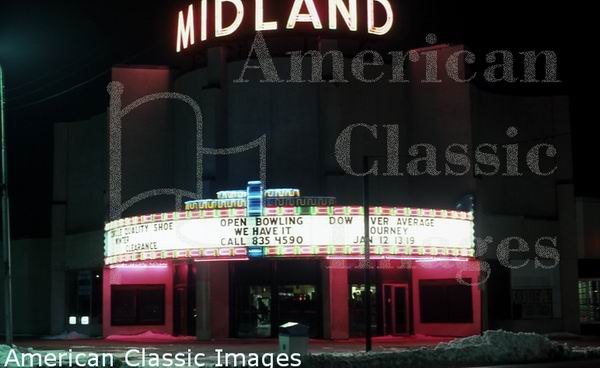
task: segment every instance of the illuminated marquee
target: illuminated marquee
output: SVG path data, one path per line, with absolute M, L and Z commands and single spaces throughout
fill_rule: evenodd
M 105 263 L 112 264 L 151 260 L 189 258 L 199 261 L 206 260 L 237 260 L 252 257 L 343 256 L 358 256 L 364 253 L 364 220 L 363 207 L 336 206 L 334 197 L 302 197 L 298 189 L 264 189 L 261 181 L 249 181 L 246 190 L 222 191 L 217 193 L 217 199 L 197 200 L 186 202 L 186 211 L 126 218 L 108 223 L 105 227 Z M 474 253 L 473 218 L 471 212 L 389 207 L 370 208 L 370 221 L 369 232 L 371 252 L 374 257 L 425 257 L 444 258 L 472 257 Z M 306 203 L 326 203 L 315 207 Z
M 264 216 L 247 218 L 245 209 L 190 211 L 129 218 L 115 221 L 106 225 L 105 242 L 106 264 L 156 259 L 195 258 L 214 258 L 247 255 L 249 248 L 259 247 L 261 256 L 310 256 L 359 255 L 363 253 L 364 241 L 362 207 L 273 207 L 264 209 Z M 472 215 L 466 212 L 401 208 L 371 208 L 370 229 L 371 251 L 373 255 L 436 256 L 473 257 L 473 226 Z
M 285 28 L 289 30 L 295 29 L 298 23 L 309 23 L 315 31 L 323 29 L 323 15 L 318 12 L 317 5 L 327 5 L 327 13 L 328 29 L 333 30 L 338 30 L 338 16 L 342 19 L 349 31 L 358 32 L 358 1 L 366 3 L 367 33 L 375 35 L 385 35 L 391 30 L 394 22 L 394 13 L 389 0 L 282 0 L 290 3 L 288 16 L 284 21 L 276 20 L 266 20 L 264 13 L 265 6 L 268 0 L 262 0 L 246 1 L 246 5 L 240 0 L 215 0 L 210 2 L 215 12 L 209 16 L 209 0 L 199 0 L 178 13 L 176 50 L 178 52 L 195 44 L 197 39 L 205 42 L 209 37 L 208 23 L 209 19 L 214 19 L 214 29 L 212 35 L 217 38 L 231 35 L 239 29 L 247 13 L 254 12 L 254 30 L 259 31 L 276 31 L 285 24 Z M 236 15 L 225 25 L 224 16 L 225 10 L 230 11 Z M 376 20 L 376 12 L 383 12 L 385 16 L 383 20 Z

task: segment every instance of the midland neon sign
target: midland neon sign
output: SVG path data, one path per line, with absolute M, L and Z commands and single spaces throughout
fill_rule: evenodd
M 246 1 L 246 7 L 241 0 L 214 0 L 214 13 L 209 15 L 208 0 L 199 0 L 178 13 L 177 40 L 176 48 L 177 53 L 195 44 L 197 40 L 206 41 L 211 37 L 219 38 L 230 35 L 238 31 L 248 13 L 254 12 L 254 31 L 275 31 L 283 28 L 294 31 L 299 23 L 306 23 L 316 30 L 323 30 L 325 19 L 329 30 L 337 30 L 344 27 L 353 32 L 358 32 L 359 19 L 358 8 L 358 1 L 366 3 L 367 33 L 375 35 L 386 35 L 391 29 L 394 22 L 393 10 L 389 0 L 287 0 L 290 4 L 289 11 L 286 19 L 266 19 L 264 9 L 268 0 L 262 0 Z M 326 16 L 319 14 L 316 4 L 327 3 L 327 12 Z M 233 20 L 229 20 L 225 25 L 224 12 L 235 14 Z M 209 32 L 209 20 L 214 20 L 214 29 Z M 376 13 L 384 12 L 385 16 L 376 17 Z M 338 24 L 338 18 L 343 20 L 344 26 Z

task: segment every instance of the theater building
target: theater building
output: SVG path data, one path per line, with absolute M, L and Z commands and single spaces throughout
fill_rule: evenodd
M 348 174 L 344 165 L 359 173 L 377 164 L 378 172 L 367 179 L 371 228 L 372 331 L 377 335 L 418 334 L 464 336 L 492 328 L 522 331 L 581 331 L 581 323 L 593 325 L 600 320 L 594 295 L 599 277 L 593 265 L 579 273 L 580 258 L 594 257 L 593 216 L 597 203 L 580 202 L 574 197 L 568 97 L 562 96 L 521 96 L 489 90 L 475 83 L 458 83 L 445 73 L 446 61 L 469 46 L 441 44 L 430 38 L 413 51 L 424 61 L 435 50 L 440 81 L 423 83 L 432 70 L 425 62 L 408 62 L 404 69 L 406 83 L 391 83 L 394 69 L 387 58 L 365 75 L 385 75 L 370 84 L 349 76 L 346 83 L 311 83 L 311 58 L 303 59 L 300 83 L 265 83 L 262 71 L 254 68 L 243 74 L 248 83 L 236 83 L 245 68 L 254 35 L 254 27 L 220 38 L 212 34 L 202 43 L 202 27 L 197 23 L 196 43 L 180 51 L 170 65 L 117 65 L 112 68 L 107 94 L 107 111 L 81 121 L 56 123 L 54 130 L 52 238 L 15 242 L 15 279 L 32 286 L 15 292 L 15 329 L 23 335 L 48 335 L 72 329 L 95 337 L 148 331 L 208 338 L 274 336 L 280 324 L 292 320 L 308 324 L 312 336 L 337 339 L 364 334 L 364 246 L 363 177 Z M 342 51 L 345 71 L 351 71 L 353 57 L 367 47 L 386 51 L 408 49 L 401 41 L 378 46 L 386 37 L 365 31 L 367 20 L 359 21 L 358 32 L 337 32 L 304 32 L 301 27 L 283 30 L 286 17 L 266 12 L 263 21 L 280 21 L 280 30 L 263 33 L 279 78 L 290 81 L 290 50 Z M 459 144 L 471 149 L 481 144 L 496 145 L 500 166 L 496 175 L 477 175 L 472 168 L 463 175 L 446 175 L 446 148 Z M 414 144 L 435 146 L 438 175 L 409 175 L 406 170 Z M 543 162 L 557 169 L 544 177 L 527 170 L 525 154 L 537 144 L 551 144 L 559 153 Z M 555 237 L 561 261 L 555 268 L 538 268 L 537 241 Z M 341 134 L 352 124 L 367 124 L 352 131 L 348 160 L 341 162 L 335 150 Z M 498 261 L 497 249 L 517 235 L 528 245 L 512 252 L 509 263 Z M 519 143 L 519 175 L 509 175 L 507 147 Z M 323 79 L 330 82 L 336 75 L 330 61 L 324 60 Z M 459 59 L 456 73 L 464 79 L 471 68 Z M 49 301 L 43 305 L 27 302 L 30 292 Z M 476 251 L 474 238 L 489 239 L 485 248 Z M 196 1 L 193 15 L 202 10 L 203 1 Z M 376 17 L 375 27 L 388 22 Z M 580 316 L 580 301 L 586 312 Z
M 363 171 L 364 156 L 379 164 L 379 175 L 369 176 L 371 211 L 400 209 L 473 210 L 474 218 L 468 220 L 477 235 L 492 237 L 485 253 L 473 259 L 473 243 L 461 243 L 461 255 L 417 248 L 380 251 L 373 243 L 373 332 L 380 335 L 397 334 L 467 335 L 489 328 L 540 331 L 579 330 L 577 299 L 577 255 L 567 255 L 578 248 L 564 247 L 559 267 L 544 269 L 535 268 L 535 243 L 541 236 L 555 236 L 569 244 L 577 241 L 577 229 L 569 213 L 576 214 L 571 179 L 569 126 L 565 98 L 499 96 L 469 84 L 446 80 L 433 84 L 395 84 L 383 81 L 367 84 L 354 80 L 344 84 L 261 83 L 262 73 L 246 73 L 251 83 L 236 83 L 248 53 L 217 46 L 203 51 L 203 62 L 178 70 L 167 67 L 114 66 L 108 95 L 117 114 L 104 113 L 85 121 L 55 125 L 53 228 L 50 275 L 52 311 L 48 325 L 53 334 L 70 328 L 93 335 L 128 334 L 149 330 L 207 338 L 231 336 L 273 336 L 278 324 L 293 319 L 309 324 L 312 336 L 342 338 L 363 334 L 363 275 L 358 258 L 364 256 L 351 236 L 360 236 L 363 178 L 346 174 L 335 156 L 335 145 L 342 131 L 352 124 L 367 122 L 377 126 L 377 137 L 362 128 L 352 133 L 350 165 L 357 172 Z M 452 144 L 515 143 L 506 134 L 510 121 L 518 130 L 519 142 L 526 142 L 525 151 L 536 144 L 551 143 L 559 150 L 556 174 L 540 177 L 524 170 L 523 175 L 506 179 L 500 176 L 387 175 L 389 129 L 383 125 L 397 125 L 401 168 L 407 164 L 411 145 L 427 142 L 440 149 L 438 168 L 444 169 L 444 149 Z M 259 251 L 235 236 L 235 221 L 249 217 L 240 209 L 227 209 L 224 217 L 233 221 L 229 226 L 205 217 L 221 215 L 223 211 L 195 209 L 186 212 L 184 202 L 198 198 L 214 198 L 216 193 L 245 188 L 249 179 L 261 179 L 265 189 L 298 187 L 306 197 L 325 197 L 336 202 L 272 206 L 273 198 L 264 198 L 263 216 L 289 218 L 288 211 L 299 211 L 309 221 L 325 221 L 332 210 L 336 217 L 348 210 L 355 217 L 352 227 L 323 224 L 325 230 L 309 231 L 304 223 L 299 231 L 311 247 L 275 242 Z M 157 250 L 169 255 L 158 259 L 127 258 L 127 253 L 107 253 L 118 249 L 103 244 L 114 231 L 128 231 L 127 221 L 140 221 L 148 227 L 186 217 L 186 213 L 204 218 L 189 220 L 215 224 L 216 230 L 188 234 L 181 244 L 158 232 L 134 242 L 143 248 L 164 241 Z M 457 268 L 485 261 L 493 272 L 485 285 L 469 287 L 456 284 Z M 524 234 L 530 251 L 513 253 L 511 262 L 522 267 L 512 269 L 498 263 L 496 249 L 503 239 Z M 406 69 L 410 80 L 420 80 L 426 71 L 423 64 L 412 64 Z M 197 104 L 197 110 L 184 100 L 153 98 L 166 91 L 187 96 Z M 463 46 L 440 46 L 437 50 L 442 61 Z M 289 66 L 289 58 L 273 55 L 275 66 L 284 72 Z M 308 48 L 338 48 L 337 40 L 322 40 Z M 233 239 L 224 246 L 225 255 L 204 253 L 221 247 L 220 238 Z M 438 308 L 450 302 L 445 295 L 457 296 L 453 308 Z M 476 271 L 465 271 L 465 279 L 478 280 Z M 89 316 L 89 325 L 81 325 L 81 316 Z M 443 220 L 424 210 L 423 217 Z M 410 257 L 443 257 L 439 261 Z M 141 258 L 141 253 L 133 246 L 131 254 Z M 201 111 L 202 124 L 198 125 L 196 110 Z M 150 95 L 153 99 L 140 104 L 140 99 Z M 389 211 L 389 217 L 406 215 Z M 382 66 L 390 74 L 391 65 Z

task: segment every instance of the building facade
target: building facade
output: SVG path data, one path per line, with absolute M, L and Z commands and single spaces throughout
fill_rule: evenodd
M 106 239 L 121 221 L 139 221 L 152 226 L 182 212 L 206 216 L 204 208 L 185 210 L 184 202 L 246 187 L 248 180 L 261 179 L 264 189 L 298 187 L 306 197 L 335 198 L 335 204 L 308 206 L 280 206 L 284 212 L 297 207 L 303 216 L 328 216 L 310 213 L 310 207 L 323 212 L 349 211 L 360 219 L 363 197 L 363 178 L 345 173 L 335 149 L 343 131 L 353 124 L 369 124 L 375 132 L 360 126 L 352 131 L 349 164 L 357 173 L 365 170 L 364 162 L 380 165 L 378 175 L 369 176 L 370 205 L 374 218 L 401 215 L 395 212 L 384 215 L 376 209 L 428 211 L 413 218 L 436 218 L 435 210 L 468 216 L 476 238 L 489 240 L 484 249 L 472 241 L 468 253 L 372 249 L 372 331 L 376 334 L 422 334 L 464 336 L 492 328 L 546 332 L 581 330 L 578 299 L 598 285 L 578 283 L 589 279 L 579 271 L 583 249 L 593 249 L 589 226 L 579 224 L 588 206 L 574 200 L 568 98 L 560 96 L 523 97 L 495 94 L 470 83 L 458 83 L 444 76 L 439 83 L 418 83 L 428 71 L 423 63 L 410 63 L 405 70 L 411 83 L 390 83 L 385 78 L 375 83 L 262 83 L 260 70 L 247 73 L 248 83 L 237 83 L 248 51 L 222 46 L 185 56 L 185 67 L 114 66 L 109 91 L 111 105 L 106 113 L 81 122 L 58 123 L 55 128 L 52 238 L 44 251 L 50 261 L 34 272 L 50 292 L 46 331 L 23 328 L 24 334 L 56 334 L 71 328 L 92 335 L 133 334 L 148 330 L 207 338 L 274 336 L 278 325 L 293 319 L 309 325 L 312 336 L 337 339 L 364 334 L 364 270 L 359 260 L 365 254 L 324 249 L 322 254 L 303 254 L 301 248 L 275 249 L 273 254 L 250 255 L 252 244 L 225 247 L 230 253 L 223 257 L 192 253 L 146 258 L 113 258 Z M 552 144 L 559 153 L 550 163 L 558 168 L 551 175 L 541 176 L 520 168 L 520 175 L 501 175 L 510 169 L 503 165 L 497 175 L 396 175 L 390 161 L 405 169 L 413 157 L 402 153 L 397 162 L 390 158 L 389 140 L 398 140 L 398 152 L 407 153 L 416 144 L 428 144 L 440 150 L 433 160 L 442 174 L 447 166 L 446 149 L 455 144 L 467 145 L 472 159 L 472 149 L 481 144 L 496 144 L 501 165 L 508 162 L 506 146 L 519 142 L 522 162 L 524 153 L 538 144 Z M 553 267 L 539 267 L 538 241 L 555 238 L 561 262 Z M 307 46 L 305 41 L 290 39 L 285 48 L 348 49 L 348 44 L 325 38 Z M 526 242 L 503 264 L 498 255 L 512 237 L 521 237 Z M 441 71 L 448 57 L 463 47 L 436 45 Z M 289 57 L 272 57 L 281 78 L 289 78 Z M 266 216 L 290 218 L 265 205 Z M 311 61 L 307 57 L 302 64 L 307 81 L 310 77 Z M 235 209 L 226 209 L 231 219 L 247 218 L 248 213 L 235 215 Z M 324 64 L 324 79 L 332 77 L 331 65 Z M 310 247 L 351 245 L 313 242 Z M 191 101 L 197 104 L 202 117 L 200 125 Z M 167 92 L 172 94 L 142 101 L 138 99 Z M 393 69 L 387 62 L 381 68 L 388 77 Z M 456 282 L 460 273 L 471 286 Z M 157 240 L 143 238 L 142 247 Z M 203 233 L 189 242 L 203 242 Z M 593 311 L 598 302 L 586 299 Z M 341 234 L 328 226 L 327 234 Z

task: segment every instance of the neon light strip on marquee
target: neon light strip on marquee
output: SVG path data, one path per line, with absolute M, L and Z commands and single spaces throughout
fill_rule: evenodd
M 131 263 L 133 264 L 127 263 L 122 263 L 120 264 L 114 264 L 110 266 L 110 268 L 117 269 L 130 269 L 135 270 L 156 269 L 164 269 L 168 268 L 168 264 L 166 263 Z
M 254 10 L 254 31 L 275 31 L 279 29 L 279 22 L 275 20 L 265 20 L 265 7 L 266 0 L 255 0 L 253 9 L 246 9 L 242 0 L 215 0 L 211 2 L 214 10 L 214 14 L 209 14 L 208 5 L 208 0 L 199 0 L 195 3 L 189 4 L 187 8 L 178 12 L 176 50 L 179 52 L 195 44 L 197 22 L 200 26 L 200 40 L 205 42 L 208 38 L 208 29 L 209 17 L 214 16 L 214 37 L 218 38 L 230 35 L 237 31 L 243 22 L 246 12 Z M 359 0 L 287 0 L 290 4 L 289 16 L 285 22 L 287 30 L 294 30 L 298 23 L 306 23 L 311 25 L 313 29 L 320 30 L 324 28 L 322 18 L 318 11 L 316 4 L 322 4 L 327 2 L 327 17 L 329 30 L 338 30 L 338 16 L 342 19 L 347 29 L 352 32 L 357 32 L 359 19 L 357 3 Z M 382 36 L 388 33 L 392 29 L 394 21 L 394 12 L 390 0 L 361 0 L 367 4 L 367 32 L 373 35 Z M 235 16 L 229 25 L 225 25 L 223 20 L 224 8 L 235 12 Z M 385 12 L 385 21 L 376 20 L 376 12 Z
M 172 251 L 142 252 L 108 257 L 104 260 L 107 265 L 127 264 L 129 262 L 140 262 L 161 260 L 190 259 L 197 261 L 225 261 L 248 260 L 246 248 L 222 248 L 220 249 L 198 249 L 178 252 Z M 384 250 L 371 247 L 371 259 L 407 260 L 434 261 L 459 261 L 474 257 L 474 250 L 469 249 L 422 247 L 415 248 L 405 247 L 389 247 Z M 264 247 L 265 251 L 264 256 L 275 258 L 325 257 L 330 259 L 362 259 L 364 255 L 364 248 L 357 246 L 327 246 L 317 247 L 295 246 L 280 246 L 276 247 Z
M 403 256 L 372 256 L 369 260 L 398 260 L 402 261 L 407 260 L 414 261 L 422 263 L 433 262 L 468 262 L 470 258 L 453 257 L 449 258 L 425 257 Z M 364 260 L 364 257 L 358 256 L 327 256 L 326 259 L 331 260 Z

